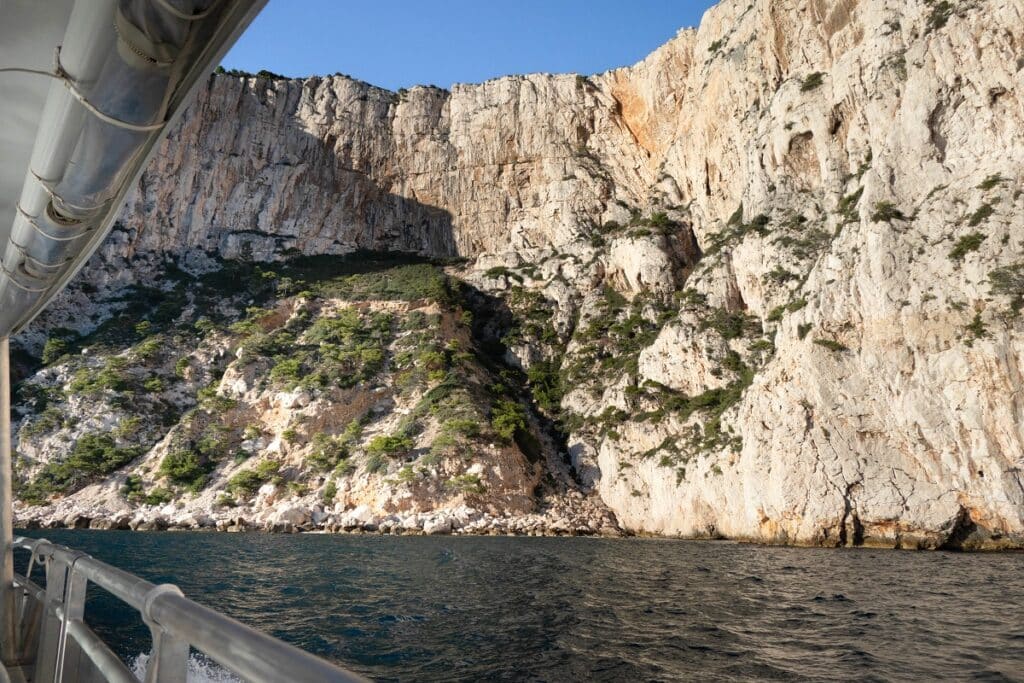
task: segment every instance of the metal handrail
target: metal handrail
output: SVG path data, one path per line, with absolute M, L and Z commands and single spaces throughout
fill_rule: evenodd
M 42 539 L 14 538 L 10 548 L 32 553 L 27 575 L 40 559 L 46 571 L 46 588 L 38 586 L 29 576 L 15 575 L 17 606 L 16 642 L 11 648 L 35 666 L 34 682 L 75 683 L 84 667 L 90 665 L 106 682 L 131 683 L 136 680 L 126 666 L 84 622 L 84 607 L 87 584 L 92 582 L 140 613 L 152 634 L 153 648 L 147 667 L 146 683 L 185 683 L 190 646 L 246 680 L 256 683 L 307 683 L 354 682 L 367 680 L 186 598 L 177 587 L 170 584 L 156 585 L 78 551 Z

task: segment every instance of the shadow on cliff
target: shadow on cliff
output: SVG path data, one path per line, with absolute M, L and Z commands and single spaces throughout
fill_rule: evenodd
M 459 255 L 449 210 L 425 200 L 423 194 L 441 194 L 437 184 L 414 183 L 415 174 L 402 172 L 395 162 L 395 144 L 389 127 L 371 125 L 362 109 L 378 107 L 382 116 L 389 104 L 382 101 L 355 101 L 338 104 L 334 123 L 317 135 L 307 129 L 296 113 L 302 104 L 297 94 L 290 92 L 271 139 L 254 142 L 242 140 L 225 149 L 218 136 L 244 136 L 246 128 L 240 124 L 233 132 L 220 123 L 199 130 L 196 142 L 204 157 L 197 161 L 215 177 L 202 185 L 229 195 L 207 199 L 224 200 L 224 208 L 200 219 L 209 220 L 202 248 L 226 258 L 245 257 L 247 249 L 258 261 L 293 249 L 306 255 L 350 253 L 357 250 L 410 252 L 433 258 L 451 258 Z M 264 115 L 272 104 L 256 85 L 242 92 L 237 115 Z M 170 234 L 194 235 L 193 226 L 174 226 L 180 215 L 173 206 L 150 208 L 157 223 L 168 222 Z M 213 106 L 204 115 L 220 122 L 224 113 Z M 167 182 L 167 178 L 150 178 L 147 171 L 140 185 Z M 415 150 L 410 150 L 405 167 L 418 168 Z M 430 171 L 440 177 L 457 169 L 435 168 Z M 150 166 L 157 174 L 160 164 Z
M 461 286 L 463 303 L 473 313 L 472 336 L 482 361 L 493 374 L 498 377 L 515 392 L 518 399 L 529 407 L 530 429 L 516 433 L 516 443 L 531 462 L 558 461 L 577 478 L 568 455 L 567 436 L 561 424 L 541 408 L 531 388 L 530 377 L 518 364 L 503 339 L 517 324 L 516 316 L 503 299 L 485 292 L 463 281 Z M 545 467 L 546 481 L 541 483 L 557 488 L 550 467 Z

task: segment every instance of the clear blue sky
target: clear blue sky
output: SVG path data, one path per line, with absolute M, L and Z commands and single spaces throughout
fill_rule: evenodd
M 715 3 L 710 0 L 435 0 L 271 0 L 226 58 L 222 65 L 253 72 L 263 69 L 289 76 L 324 75 L 339 72 L 391 89 L 424 83 L 448 88 L 452 83 L 477 82 L 512 73 L 549 72 L 593 73 L 636 62 L 673 36 L 680 27 L 698 25 L 705 10 Z

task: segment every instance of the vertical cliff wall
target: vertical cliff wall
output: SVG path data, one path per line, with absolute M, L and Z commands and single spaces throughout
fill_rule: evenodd
M 1020 1 L 726 0 L 709 11 L 698 30 L 685 30 L 638 65 L 593 76 L 541 75 L 507 77 L 480 84 L 392 93 L 340 76 L 295 81 L 216 75 L 143 177 L 114 234 L 85 276 L 102 285 L 141 277 L 169 256 L 187 265 L 207 256 L 273 261 L 290 254 L 341 254 L 360 248 L 472 258 L 456 275 L 528 316 L 539 305 L 552 333 L 506 335 L 510 363 L 549 370 L 558 396 L 537 409 L 558 419 L 579 480 L 596 490 L 628 530 L 828 544 L 874 543 L 910 546 L 1019 544 L 1024 533 L 1024 398 L 1022 394 L 1024 257 L 1024 6 Z

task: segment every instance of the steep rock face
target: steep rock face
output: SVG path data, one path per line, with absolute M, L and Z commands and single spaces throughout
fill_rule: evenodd
M 101 286 L 139 276 L 170 255 L 188 266 L 207 253 L 268 261 L 288 252 L 335 253 L 370 247 L 477 259 L 457 274 L 511 309 L 515 320 L 505 336 L 512 364 L 529 368 L 540 412 L 559 418 L 579 480 L 595 488 L 627 529 L 666 534 L 739 537 L 790 543 L 1000 547 L 1024 543 L 1024 405 L 1021 306 L 1024 296 L 1024 7 L 1020 0 L 949 2 L 878 0 L 725 0 L 707 13 L 699 30 L 685 31 L 636 66 L 590 77 L 530 75 L 440 90 L 425 87 L 395 94 L 341 77 L 286 82 L 216 76 L 144 176 L 115 233 L 85 275 Z M 47 319 L 67 322 L 75 293 Z

